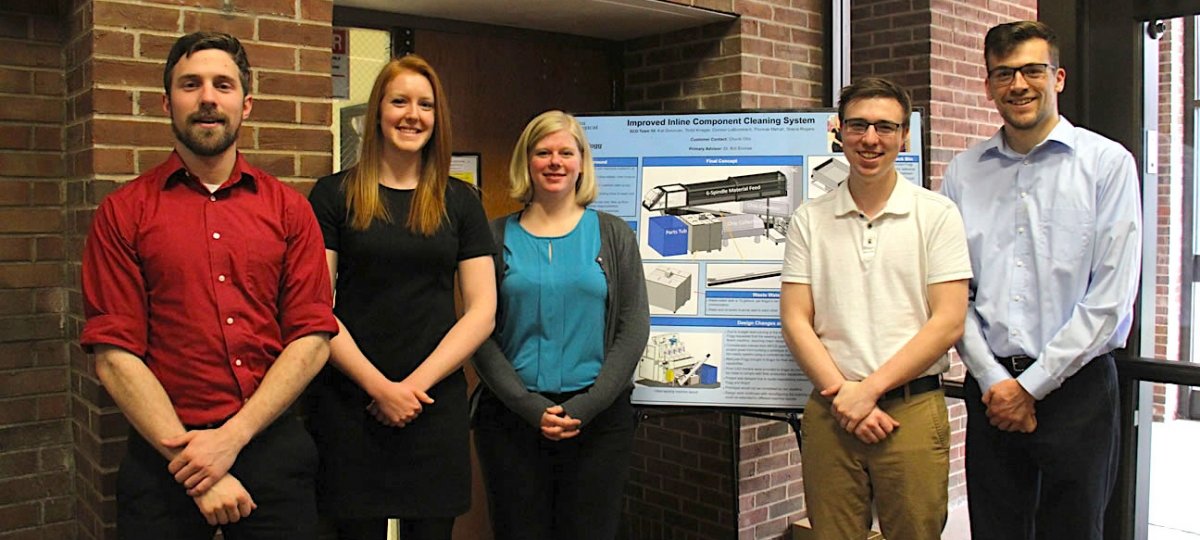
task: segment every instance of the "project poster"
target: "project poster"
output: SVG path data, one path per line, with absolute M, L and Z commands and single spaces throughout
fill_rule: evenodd
M 779 316 L 780 276 L 789 218 L 797 205 L 830 191 L 847 178 L 850 169 L 843 155 L 835 109 L 799 111 L 620 115 L 579 115 L 594 155 L 600 194 L 593 207 L 626 219 L 637 234 L 643 261 L 652 325 L 649 341 L 634 373 L 634 404 L 775 409 L 801 409 L 813 388 L 791 356 L 783 340 Z M 897 169 L 910 181 L 923 185 L 919 113 L 913 113 L 908 141 L 897 160 Z

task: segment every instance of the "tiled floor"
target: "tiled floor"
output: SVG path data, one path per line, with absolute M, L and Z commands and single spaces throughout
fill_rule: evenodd
M 1195 501 L 1197 488 L 1200 484 L 1200 468 L 1195 457 L 1200 450 L 1200 422 L 1179 420 L 1165 423 L 1156 423 L 1153 428 L 1151 450 L 1151 476 L 1149 514 L 1148 540 L 1200 540 L 1200 516 Z M 942 536 L 943 540 L 970 540 L 969 521 L 966 504 L 951 509 L 947 525 Z

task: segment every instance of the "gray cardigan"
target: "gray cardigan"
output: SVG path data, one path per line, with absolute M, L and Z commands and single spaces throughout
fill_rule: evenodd
M 605 322 L 605 354 L 601 370 L 590 388 L 562 403 L 565 413 L 581 421 L 581 427 L 586 425 L 600 413 L 609 407 L 621 392 L 632 386 L 632 374 L 645 348 L 649 335 L 649 317 L 647 296 L 638 244 L 632 229 L 622 219 L 597 210 L 601 240 L 599 261 L 606 278 L 608 288 Z M 535 428 L 540 426 L 542 413 L 555 404 L 540 394 L 528 390 L 499 345 L 500 324 L 503 319 L 498 305 L 496 330 L 474 355 L 473 363 L 481 379 L 503 404 Z M 505 216 L 490 222 L 497 248 L 495 257 L 498 287 L 505 272 L 504 251 L 504 237 L 505 223 L 510 216 Z

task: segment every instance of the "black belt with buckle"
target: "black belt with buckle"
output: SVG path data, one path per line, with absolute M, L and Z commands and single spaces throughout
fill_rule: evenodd
M 943 386 L 939 375 L 930 375 L 915 379 L 901 386 L 888 391 L 878 400 L 881 401 L 911 396 L 939 389 Z
M 1025 355 L 1018 355 L 1007 357 L 996 357 L 996 360 L 1014 377 L 1018 376 L 1029 368 L 1038 359 Z

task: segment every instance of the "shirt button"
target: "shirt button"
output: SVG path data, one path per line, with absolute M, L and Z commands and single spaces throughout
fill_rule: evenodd
M 220 239 L 221 236 L 219 232 L 215 232 L 212 234 L 212 238 L 216 239 Z
M 226 320 L 227 325 L 231 325 L 234 323 L 234 319 L 232 317 L 228 317 Z
M 867 227 L 868 229 L 872 229 L 873 228 L 873 224 L 868 224 Z
M 1018 331 L 1014 329 L 1010 331 L 1010 335 L 1012 336 L 1016 336 L 1018 335 Z
M 1021 198 L 1026 198 L 1028 194 L 1026 193 L 1028 192 L 1021 192 L 1020 195 Z
M 219 275 L 217 279 L 218 279 L 218 281 L 223 283 L 224 282 L 226 281 L 226 276 L 224 275 Z
M 1023 267 L 1023 261 L 1018 260 L 1017 262 L 1016 260 L 1016 266 L 1019 267 Z
M 1023 227 L 1018 227 L 1017 230 L 1018 234 L 1022 234 L 1025 232 L 1025 228 L 1022 226 Z
M 241 366 L 242 364 L 242 362 L 240 358 L 236 359 L 235 358 L 234 364 L 237 366 Z
M 214 194 L 210 196 L 210 201 L 215 202 L 217 199 Z
M 1013 296 L 1013 301 L 1015 302 L 1019 302 L 1021 301 L 1021 297 L 1019 296 Z

